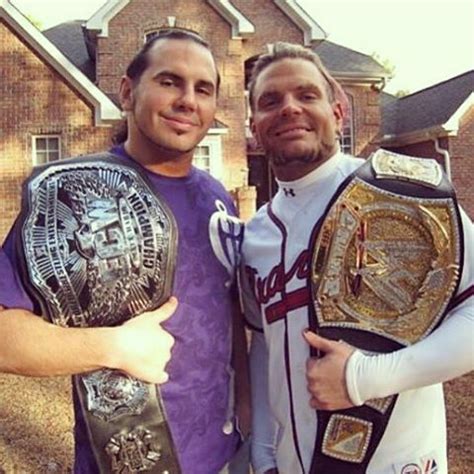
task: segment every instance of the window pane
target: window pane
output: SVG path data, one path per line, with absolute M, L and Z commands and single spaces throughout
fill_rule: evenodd
M 55 161 L 59 160 L 59 153 L 58 151 L 48 152 L 48 159 L 47 157 L 48 162 Z
M 210 153 L 210 147 L 201 145 L 201 146 L 196 147 L 194 154 L 195 159 L 196 158 L 200 157 L 205 156 L 209 157 Z
M 203 157 L 196 157 L 193 162 L 194 166 L 195 166 L 200 169 L 209 172 L 210 170 L 210 165 L 209 158 Z
M 59 151 L 59 139 L 56 137 L 49 137 L 47 140 L 47 146 L 49 151 Z
M 46 151 L 40 152 L 37 151 L 36 154 L 36 163 L 39 164 L 45 164 L 47 161 L 47 153 Z
M 145 43 L 147 42 L 158 34 L 158 32 L 157 31 L 153 31 L 145 34 Z
M 35 142 L 36 149 L 41 151 L 47 149 L 47 139 L 45 138 L 37 138 L 36 137 Z
M 193 163 L 196 167 L 207 172 L 210 172 L 210 147 L 205 145 L 197 146 L 194 153 Z
M 349 94 L 347 94 L 348 102 L 348 107 L 343 121 L 342 134 L 340 138 L 341 148 L 343 152 L 349 154 L 353 153 L 353 97 Z

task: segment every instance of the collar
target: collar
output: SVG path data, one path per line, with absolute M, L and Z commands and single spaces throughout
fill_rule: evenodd
M 313 186 L 323 182 L 336 170 L 344 155 L 339 151 L 321 165 L 306 175 L 294 181 L 281 181 L 276 179 L 279 188 L 279 192 L 286 198 L 291 198 L 300 194 L 310 186 L 313 190 Z

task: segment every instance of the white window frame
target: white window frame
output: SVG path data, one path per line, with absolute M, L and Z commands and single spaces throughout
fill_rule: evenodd
M 159 34 L 160 29 L 159 28 L 151 30 L 145 32 L 143 38 L 143 42 L 146 43 L 152 38 L 151 34 L 152 35 L 154 36 Z
M 53 139 L 53 138 L 58 140 L 58 150 L 57 148 L 58 155 L 58 159 L 61 159 L 62 155 L 62 149 L 61 136 L 56 134 L 40 134 L 32 136 L 32 161 L 34 166 L 48 163 L 51 160 L 47 159 L 45 163 L 39 162 L 37 158 L 37 154 L 39 151 L 37 148 L 37 140 L 40 139 Z M 40 151 L 46 151 L 48 154 L 49 150 L 47 146 L 46 150 L 42 150 Z
M 347 116 L 344 120 L 346 123 L 346 128 L 343 124 L 341 135 L 340 144 L 341 151 L 348 154 L 354 154 L 354 104 L 354 100 L 352 95 L 346 93 L 348 104 Z M 343 148 L 344 139 L 348 139 L 350 148 Z M 348 128 L 348 134 L 344 134 L 344 129 Z
M 207 135 L 197 146 L 204 146 L 209 147 L 209 172 L 212 176 L 218 180 L 222 180 L 223 174 L 222 143 L 220 135 Z

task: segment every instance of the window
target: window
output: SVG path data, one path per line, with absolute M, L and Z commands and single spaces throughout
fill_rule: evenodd
M 353 97 L 346 93 L 348 101 L 348 106 L 343 122 L 342 133 L 340 141 L 341 147 L 341 151 L 348 154 L 353 154 L 354 150 L 353 128 Z
M 156 36 L 170 32 L 176 31 L 177 32 L 181 32 L 202 41 L 202 37 L 200 35 L 197 31 L 186 28 L 178 27 L 176 25 L 176 17 L 167 17 L 168 26 L 163 26 L 159 28 L 146 30 L 144 34 L 144 43 L 146 43 Z
M 52 161 L 56 161 L 60 159 L 61 155 L 60 148 L 60 136 L 54 135 L 42 135 L 38 136 L 33 136 L 33 164 L 36 165 L 44 164 Z
M 195 148 L 193 164 L 198 168 L 207 172 L 210 173 L 210 147 L 207 145 L 200 145 Z
M 159 30 L 154 30 L 152 31 L 146 32 L 144 36 L 144 43 L 146 43 L 154 37 L 158 35 L 159 34 Z
M 207 135 L 196 148 L 194 153 L 193 162 L 194 166 L 211 174 L 215 179 L 222 179 L 222 162 L 221 139 L 220 135 Z

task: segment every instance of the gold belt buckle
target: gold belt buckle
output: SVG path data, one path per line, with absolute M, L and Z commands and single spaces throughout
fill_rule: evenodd
M 430 199 L 402 196 L 378 188 L 356 177 L 341 194 L 326 218 L 315 247 L 312 270 L 313 296 L 319 327 L 351 328 L 375 333 L 404 345 L 409 345 L 425 337 L 435 327 L 442 317 L 455 288 L 460 265 L 460 253 L 455 204 L 452 199 Z

